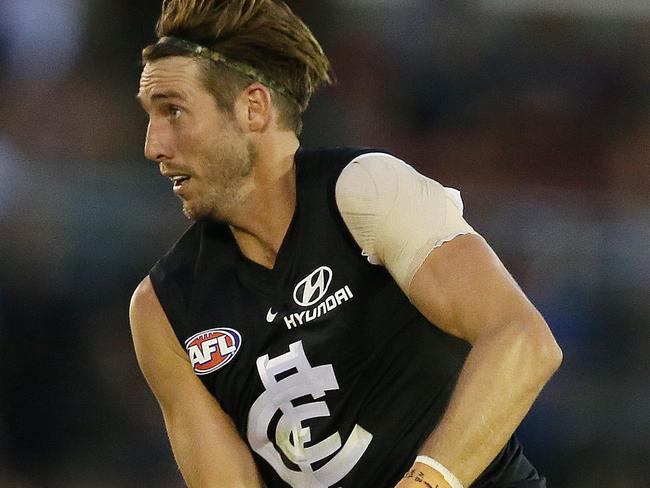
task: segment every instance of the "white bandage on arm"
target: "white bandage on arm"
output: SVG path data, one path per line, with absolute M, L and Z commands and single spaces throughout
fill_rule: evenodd
M 463 219 L 463 206 L 459 191 L 444 187 L 435 181 L 420 174 L 403 161 L 384 153 L 369 153 L 356 158 L 342 172 L 336 184 L 336 199 L 339 210 L 353 237 L 371 263 L 384 265 L 407 296 L 413 277 L 432 250 L 460 235 L 477 232 Z
M 440 463 L 437 461 L 427 456 L 420 455 L 416 458 L 415 462 L 423 463 L 434 469 L 440 473 L 448 484 L 453 488 L 464 488 L 462 484 L 456 477 L 456 476 Z

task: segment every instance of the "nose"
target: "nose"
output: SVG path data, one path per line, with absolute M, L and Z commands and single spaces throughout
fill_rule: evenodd
M 145 158 L 155 162 L 160 162 L 164 160 L 169 160 L 173 158 L 170 141 L 163 128 L 152 120 L 150 120 L 147 129 L 144 151 Z

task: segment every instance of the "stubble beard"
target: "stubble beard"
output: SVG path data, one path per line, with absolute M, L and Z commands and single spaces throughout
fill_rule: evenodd
M 223 223 L 230 223 L 233 211 L 244 203 L 252 187 L 251 175 L 256 157 L 257 152 L 255 146 L 249 141 L 240 141 L 241 146 L 237 147 L 237 143 L 230 144 L 227 150 L 222 151 L 220 156 L 204 163 L 208 169 L 206 181 L 201 183 L 209 185 L 208 190 L 195 201 L 183 201 L 183 212 L 187 218 L 196 221 L 215 221 Z

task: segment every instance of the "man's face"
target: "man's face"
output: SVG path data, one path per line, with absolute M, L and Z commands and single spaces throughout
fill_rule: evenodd
M 142 72 L 138 97 L 149 117 L 145 148 L 145 157 L 159 164 L 161 173 L 172 181 L 173 191 L 183 201 L 183 211 L 187 217 L 194 220 L 205 219 L 229 220 L 233 210 L 244 200 L 252 185 L 252 172 L 255 153 L 254 147 L 235 119 L 234 115 L 219 109 L 215 100 L 202 83 L 199 61 L 187 57 L 175 56 L 160 59 L 146 64 Z

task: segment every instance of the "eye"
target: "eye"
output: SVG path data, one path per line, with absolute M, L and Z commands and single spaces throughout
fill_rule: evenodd
M 168 111 L 169 115 L 172 120 L 176 120 L 179 119 L 182 114 L 182 110 L 179 107 L 175 106 L 170 106 Z

